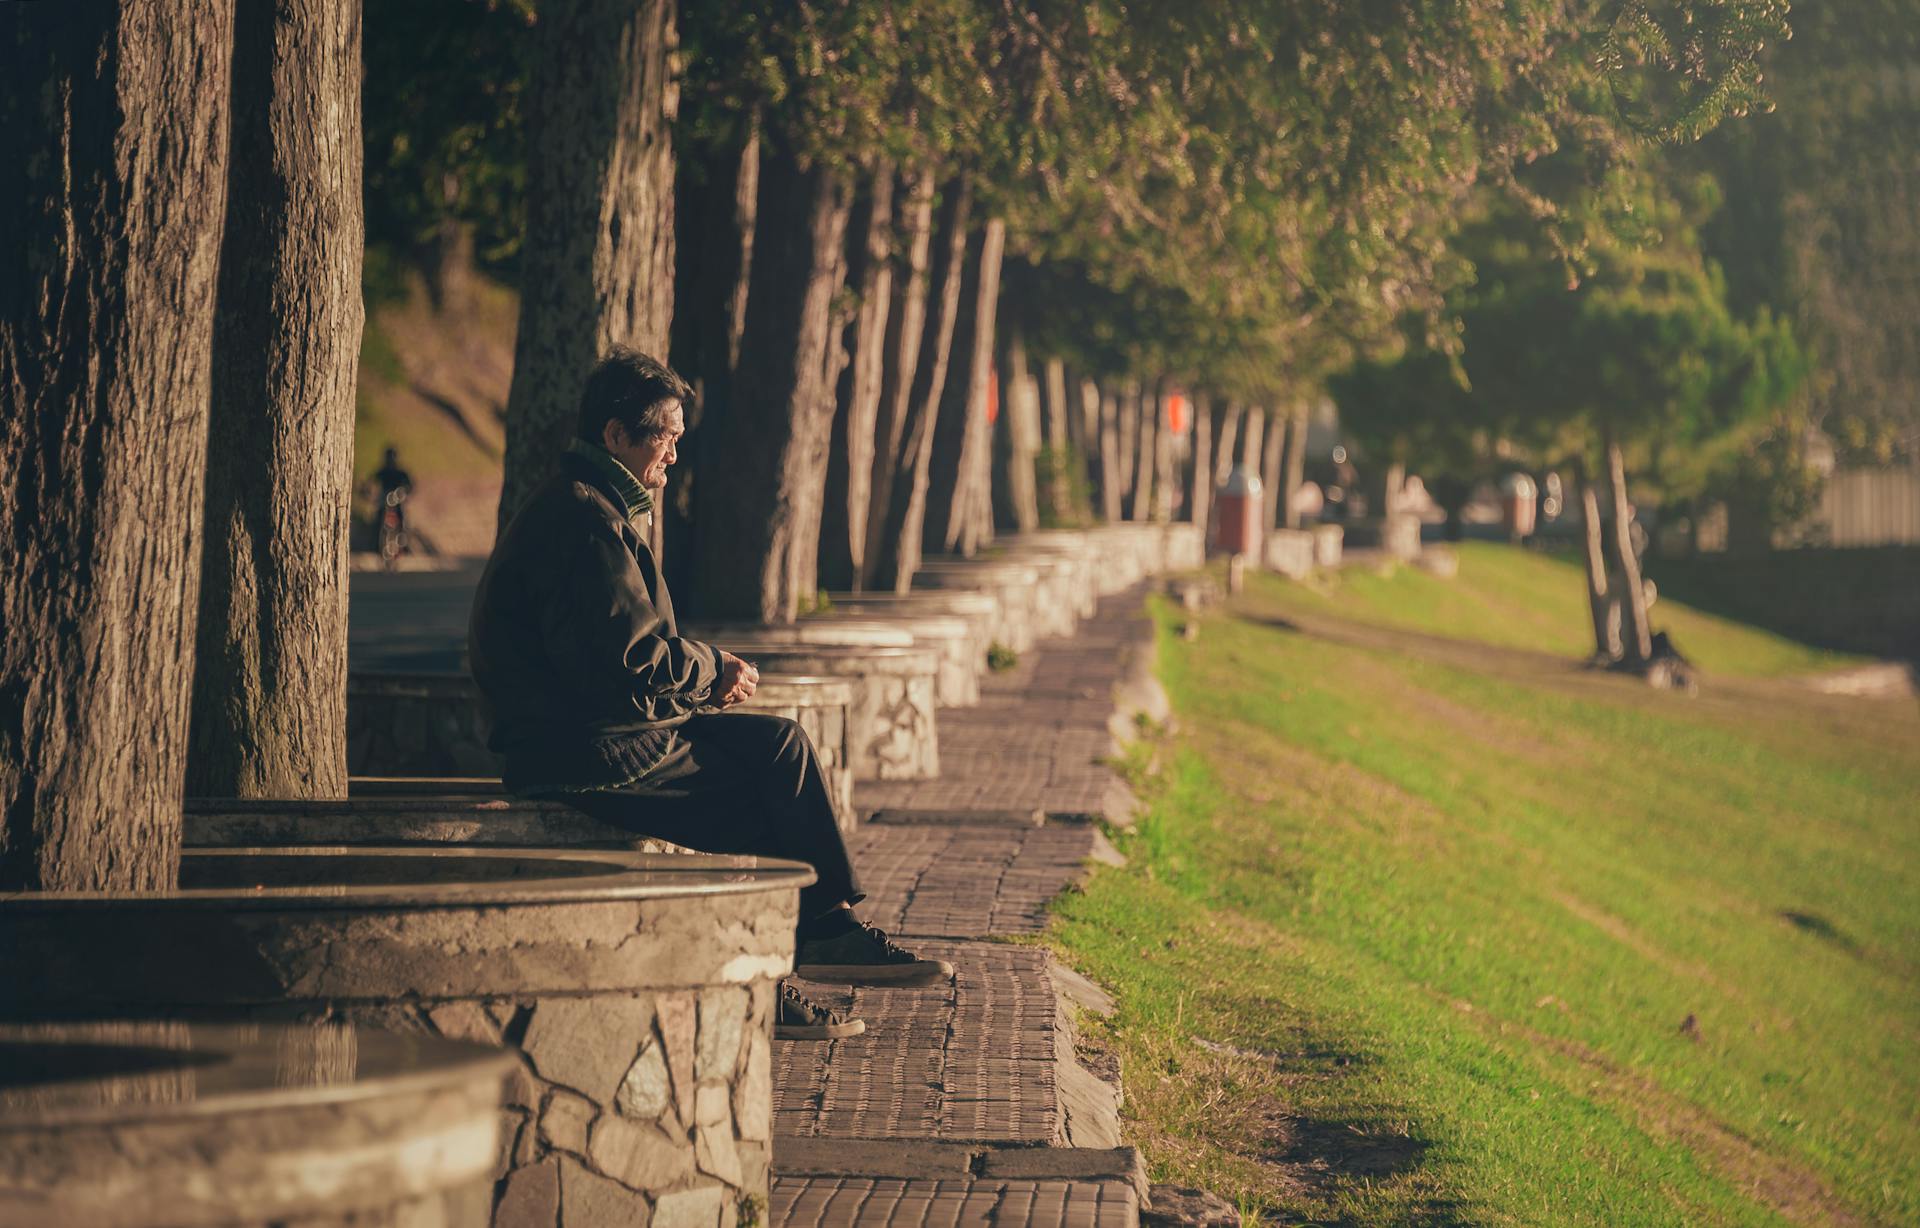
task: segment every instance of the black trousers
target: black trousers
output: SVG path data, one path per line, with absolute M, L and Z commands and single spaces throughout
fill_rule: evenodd
M 674 730 L 674 740 L 664 760 L 643 779 L 618 790 L 554 795 L 556 799 L 610 825 L 708 853 L 770 856 L 802 861 L 814 867 L 818 880 L 799 894 L 802 921 L 821 915 L 841 903 L 864 899 L 837 823 L 824 773 L 808 735 L 796 721 L 775 715 L 709 713 L 694 716 Z

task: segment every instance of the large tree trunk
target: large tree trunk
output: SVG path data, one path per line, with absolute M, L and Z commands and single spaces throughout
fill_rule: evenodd
M 963 177 L 949 183 L 942 193 L 937 227 L 932 220 L 930 182 L 923 176 L 910 194 L 910 225 L 925 225 L 929 237 L 924 256 L 910 249 L 909 269 L 924 268 L 937 252 L 937 262 L 926 276 L 912 274 L 899 314 L 901 324 L 884 382 L 872 508 L 885 514 L 871 519 L 867 556 L 871 571 L 868 587 L 905 594 L 919 565 L 935 424 L 948 379 L 948 367 L 960 304 L 971 214 L 971 184 Z
M 1298 509 L 1298 495 L 1303 482 L 1309 423 L 1308 407 L 1303 402 L 1293 407 L 1287 422 L 1287 442 L 1278 498 L 1279 526 L 1291 530 L 1300 528 L 1300 517 Z
M 521 262 L 521 304 L 507 412 L 507 440 L 499 521 L 503 528 L 537 485 L 553 473 L 572 434 L 585 381 L 600 356 L 619 344 L 659 357 L 667 352 L 674 285 L 674 210 L 672 128 L 678 92 L 670 69 L 677 43 L 675 0 L 578 0 L 570 4 L 544 6 L 534 30 L 527 100 L 527 238 Z
M 1186 477 L 1187 488 L 1183 502 L 1181 519 L 1204 528 L 1209 524 L 1214 485 L 1213 476 L 1214 457 L 1212 443 L 1214 415 L 1211 399 L 1206 393 L 1194 394 L 1191 408 L 1192 428 Z
M 994 217 L 969 237 L 953 344 L 957 362 L 940 402 L 929 469 L 923 547 L 927 552 L 972 555 L 981 541 L 980 512 L 987 506 L 991 440 L 987 409 L 993 359 L 1000 272 L 1004 247 L 1004 221 Z
M 1039 496 L 1035 470 L 1042 440 L 1040 390 L 1030 368 L 1023 338 L 1017 329 L 1011 329 L 1007 338 L 998 420 L 995 425 L 994 457 L 997 480 L 992 482 L 992 501 L 996 526 L 1006 532 L 1028 533 L 1039 527 Z
M 1213 482 L 1216 488 L 1224 485 L 1238 459 L 1241 426 L 1244 415 L 1242 408 L 1236 401 L 1216 402 L 1216 421 L 1212 463 Z
M 1617 443 L 1610 437 L 1604 442 L 1613 501 L 1615 570 L 1622 582 L 1623 645 L 1631 661 L 1642 664 L 1652 657 L 1651 632 L 1638 558 L 1632 539 L 1633 511 L 1627 497 L 1627 485 L 1622 452 Z
M 707 407 L 703 430 L 722 447 L 704 447 L 695 492 L 698 533 L 690 608 L 701 618 L 786 623 L 796 619 L 802 597 L 812 598 L 840 349 L 837 338 L 845 322 L 836 307 L 845 276 L 844 244 L 852 193 L 842 172 L 821 166 L 805 167 L 771 133 L 765 138 L 759 174 L 760 203 L 740 351 L 728 399 Z
M 659 560 L 671 589 L 690 593 L 699 532 L 694 515 L 695 489 L 708 447 L 725 448 L 726 441 L 703 429 L 707 406 L 727 403 L 740 350 L 757 218 L 760 141 L 758 121 L 749 118 L 733 138 L 704 147 L 690 166 L 684 152 L 676 180 L 675 306 L 670 331 L 671 363 L 694 387 L 695 396 L 686 413 L 686 430 L 656 517 L 676 546 Z
M 1140 389 L 1137 402 L 1134 460 L 1131 497 L 1128 512 L 1129 518 L 1138 521 L 1153 520 L 1156 494 L 1157 463 L 1162 410 L 1160 387 L 1156 385 Z
M 1618 660 L 1622 652 L 1618 626 L 1613 618 L 1609 594 L 1604 546 L 1604 531 L 1596 488 L 1583 469 L 1578 476 L 1582 511 L 1582 539 L 1589 608 L 1597 657 L 1607 661 Z
M 0 162 L 10 179 L 0 201 L 0 515 L 0 870 L 0 891 L 150 891 L 172 889 L 177 878 L 200 553 L 215 298 L 227 179 L 232 3 L 194 6 L 15 4 L 0 9 Z
M 235 18 L 229 196 L 221 263 L 206 474 L 206 519 L 186 792 L 195 796 L 300 798 L 346 796 L 347 575 L 356 372 L 363 318 L 359 4 L 276 2 L 239 5 Z
M 879 403 L 882 395 L 894 271 L 891 258 L 895 174 L 890 162 L 877 167 L 849 225 L 851 256 L 849 280 L 856 288 L 858 306 L 846 338 L 850 359 L 837 387 L 835 417 L 827 472 L 820 547 L 820 572 L 827 589 L 861 589 L 875 459 Z

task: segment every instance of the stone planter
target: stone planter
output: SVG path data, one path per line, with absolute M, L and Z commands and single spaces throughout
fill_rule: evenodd
M 1314 547 L 1314 562 L 1317 567 L 1330 569 L 1339 567 L 1342 561 L 1344 530 L 1339 524 L 1319 524 L 1311 528 Z
M 1075 557 L 1061 551 L 1035 548 L 999 548 L 982 560 L 989 563 L 1014 563 L 1034 568 L 1036 575 L 1032 604 L 1035 639 L 1071 637 L 1077 627 L 1082 600 L 1079 589 L 1080 567 Z
M 978 705 L 980 677 L 986 668 L 986 646 L 981 640 L 982 629 L 968 619 L 928 609 L 835 609 L 805 618 L 799 625 L 804 628 L 830 627 L 845 617 L 866 624 L 877 623 L 905 631 L 916 645 L 933 648 L 940 654 L 940 668 L 936 687 L 938 704 L 943 707 L 968 707 Z
M 1181 571 L 1194 570 L 1204 566 L 1206 555 L 1205 527 L 1186 522 L 1175 521 L 1163 525 L 1162 567 L 1167 571 Z
M 829 593 L 832 608 L 856 617 L 886 620 L 903 617 L 909 619 L 927 615 L 962 618 L 968 626 L 972 667 L 976 680 L 986 669 L 987 650 L 993 642 L 995 629 L 1000 619 L 999 599 L 992 593 L 961 590 L 931 590 L 921 589 L 903 595 L 891 593 Z
M 1025 558 L 1036 552 L 1053 553 L 1072 560 L 1074 567 L 1074 588 L 1077 598 L 1076 614 L 1080 618 L 1091 617 L 1096 611 L 1101 591 L 1100 573 L 1105 561 L 1099 556 L 1097 539 L 1084 531 L 1072 530 L 1044 530 L 1001 539 L 1007 557 Z
M 1099 526 L 1089 532 L 1102 563 L 1099 573 L 1099 592 L 1104 596 L 1119 593 L 1137 583 L 1149 573 L 1147 554 L 1148 541 L 1137 530 L 1138 526 L 1125 523 L 1114 523 Z
M 488 1224 L 500 1134 L 503 1084 L 517 1063 L 503 1050 L 336 1025 L 230 1025 L 118 1022 L 0 1026 L 0 1228 L 69 1225 L 91 1228 L 267 1228 L 295 1221 L 303 1228 L 412 1224 L 480 1228 Z
M 724 646 L 755 663 L 765 672 L 838 678 L 852 689 L 847 712 L 847 761 L 854 781 L 931 779 L 938 776 L 937 696 L 940 656 L 932 647 L 915 647 L 809 644 L 775 636 L 764 639 L 736 636 Z
M 777 979 L 791 969 L 797 893 L 812 871 L 795 863 L 749 859 L 526 850 L 191 849 L 183 856 L 180 891 L 144 894 L 17 894 L 0 898 L 0 985 L 25 989 L 0 1000 L 15 1017 L 247 1017 L 264 1021 L 341 1021 L 415 1034 L 515 1046 L 520 1058 L 509 1084 L 492 1214 L 498 1228 L 636 1223 L 728 1226 L 765 1208 L 771 1107 L 769 1053 Z
M 992 632 L 994 641 L 1016 652 L 1026 652 L 1036 640 L 1035 604 L 1040 573 L 1037 567 L 1020 561 L 1007 561 L 935 559 L 923 561 L 912 582 L 916 590 L 969 591 L 992 594 L 999 603 L 1000 617 Z
M 436 793 L 498 793 L 498 763 L 486 746 L 487 722 L 474 683 L 464 674 L 380 674 L 350 675 L 348 701 L 349 767 L 356 777 L 435 777 L 427 788 Z M 841 826 L 850 829 L 855 822 L 848 748 L 848 712 L 852 693 L 845 681 L 824 677 L 801 677 L 764 673 L 756 697 L 730 712 L 764 712 L 796 719 L 809 735 L 827 773 Z
M 874 614 L 833 609 L 788 625 L 767 625 L 746 623 L 703 624 L 691 631 L 696 637 L 724 648 L 745 638 L 757 643 L 775 642 L 843 646 L 918 646 L 936 650 L 941 664 L 936 682 L 937 702 L 942 706 L 971 706 L 979 702 L 978 679 L 984 667 L 984 654 L 977 665 L 972 653 L 973 633 L 965 620 L 928 613 L 908 617 L 897 613 Z
M 1315 544 L 1313 535 L 1303 530 L 1272 529 L 1267 532 L 1263 545 L 1264 564 L 1266 569 L 1296 580 L 1308 578 L 1315 568 Z

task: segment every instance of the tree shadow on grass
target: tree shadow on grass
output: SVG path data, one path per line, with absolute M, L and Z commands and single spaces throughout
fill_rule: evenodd
M 1323 1211 L 1306 1222 L 1339 1228 L 1364 1222 L 1340 1210 L 1341 1195 L 1415 1174 L 1433 1144 L 1411 1131 L 1406 1125 L 1301 1116 L 1275 1100 L 1262 1106 L 1265 1123 L 1264 1162 L 1282 1166 L 1303 1191 L 1322 1204 Z M 1448 1197 L 1415 1198 L 1396 1209 L 1397 1223 L 1432 1228 L 1461 1228 L 1478 1222 L 1465 1203 Z

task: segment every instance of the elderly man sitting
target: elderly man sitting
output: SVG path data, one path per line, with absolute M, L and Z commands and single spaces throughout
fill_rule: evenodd
M 808 736 L 795 721 L 767 714 L 721 714 L 753 696 L 759 671 L 734 654 L 677 634 L 672 602 L 648 544 L 648 520 L 683 431 L 687 383 L 663 364 L 631 350 L 615 350 L 592 371 L 582 397 L 576 437 L 556 474 L 539 487 L 503 532 L 479 584 L 470 625 L 470 664 L 493 721 L 492 748 L 504 758 L 504 783 L 516 794 L 557 799 L 605 823 L 703 851 L 786 857 L 813 865 L 818 881 L 801 892 L 796 971 L 810 979 L 860 985 L 910 986 L 939 983 L 953 972 L 945 962 L 918 958 L 851 913 L 863 896 L 833 812 L 826 781 Z M 865 1025 L 828 1011 L 786 983 L 776 1032 L 792 1040 L 856 1035 Z

